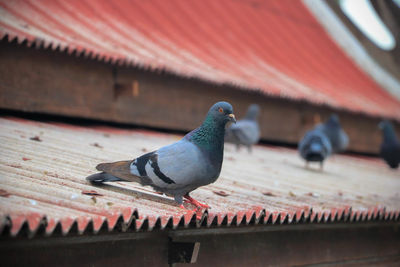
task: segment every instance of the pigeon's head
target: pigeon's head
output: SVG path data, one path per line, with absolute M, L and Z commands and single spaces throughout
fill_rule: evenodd
M 396 132 L 394 129 L 393 125 L 390 121 L 386 120 L 379 122 L 378 126 L 382 131 L 383 136 L 384 140 L 391 142 L 393 141 L 397 142 Z
M 329 118 L 326 123 L 328 126 L 335 127 L 340 127 L 340 122 L 339 118 L 336 114 L 332 114 Z
M 219 123 L 225 124 L 229 121 L 235 122 L 236 123 L 235 115 L 233 113 L 233 109 L 231 105 L 227 102 L 221 101 L 222 102 L 218 102 L 211 107 L 208 113 L 208 116 L 210 116 L 216 121 Z
M 378 126 L 382 131 L 384 140 L 388 141 L 389 142 L 396 141 L 397 139 L 395 131 L 393 124 L 389 121 L 388 120 L 384 120 L 379 123 Z
M 257 118 L 260 111 L 260 109 L 259 105 L 255 104 L 251 104 L 248 109 L 247 111 L 246 118 L 247 119 L 255 120 Z
M 385 132 L 394 131 L 393 125 L 388 120 L 385 120 L 381 121 L 378 125 L 379 129 L 380 129 Z

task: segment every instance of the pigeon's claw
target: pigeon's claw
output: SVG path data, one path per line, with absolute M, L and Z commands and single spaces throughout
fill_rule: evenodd
M 210 207 L 209 205 L 201 203 L 189 196 L 190 195 L 185 195 L 184 197 L 187 201 L 187 202 L 192 204 L 198 208 L 204 208 L 209 209 Z
M 188 214 L 192 214 L 195 213 L 196 215 L 196 219 L 199 220 L 203 217 L 202 216 L 201 213 L 200 215 L 197 208 L 192 210 L 190 209 L 185 208 L 183 204 L 182 204 L 178 206 L 180 207 L 180 208 L 185 210 L 185 212 L 186 210 Z

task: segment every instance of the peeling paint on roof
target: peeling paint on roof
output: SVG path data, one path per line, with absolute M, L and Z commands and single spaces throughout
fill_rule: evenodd
M 251 90 L 257 90 L 269 95 L 308 101 L 372 115 L 400 119 L 400 102 L 379 86 L 352 61 L 335 43 L 301 1 L 282 0 L 276 1 L 236 1 L 226 0 L 184 1 L 174 0 L 166 2 L 162 0 L 142 1 L 110 1 L 104 0 L 90 1 L 17 0 L 13 1 L 0 1 L 0 37 L 46 48 L 64 51 L 112 63 L 143 67 L 150 70 L 163 70 L 189 78 L 196 78 L 219 84 L 228 84 Z
M 400 208 L 400 179 L 398 171 L 392 171 L 379 159 L 364 158 L 338 155 L 327 160 L 324 172 L 316 170 L 306 170 L 295 150 L 255 145 L 252 155 L 245 150 L 237 152 L 231 144 L 226 145 L 224 162 L 221 175 L 216 183 L 195 190 L 191 196 L 210 205 L 211 209 L 194 214 L 185 212 L 176 205 L 173 199 L 154 192 L 151 188 L 125 182 L 110 183 L 100 187 L 87 184 L 85 177 L 95 172 L 95 166 L 101 162 L 129 159 L 178 140 L 181 136 L 145 131 L 98 127 L 83 127 L 54 123 L 43 123 L 11 118 L 0 118 L 0 232 L 14 236 L 21 234 L 35 235 L 39 232 L 49 236 L 56 232 L 64 234 L 75 233 L 96 233 L 101 230 L 108 231 L 133 231 L 183 227 L 220 227 L 232 225 L 297 223 L 302 222 L 311 223 L 341 221 L 348 222 L 374 220 L 398 220 Z M 34 136 L 40 137 L 41 142 L 30 140 Z M 94 141 L 102 146 L 93 146 Z

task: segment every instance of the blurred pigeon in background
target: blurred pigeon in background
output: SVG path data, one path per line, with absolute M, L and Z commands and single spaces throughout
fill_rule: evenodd
M 211 107 L 202 125 L 184 136 L 181 140 L 177 142 L 141 156 L 133 160 L 123 161 L 111 163 L 101 163 L 96 167 L 101 173 L 94 174 L 86 178 L 89 182 L 96 183 L 119 181 L 130 181 L 152 186 L 156 191 L 161 192 L 174 197 L 176 202 L 183 208 L 183 198 L 197 207 L 209 207 L 205 204 L 200 203 L 189 196 L 189 193 L 199 187 L 215 182 L 219 176 L 222 167 L 224 142 L 225 126 L 228 121 L 236 122 L 232 107 L 228 102 L 218 102 Z
M 260 134 L 259 126 L 257 120 L 260 110 L 259 106 L 256 104 L 251 104 L 248 109 L 246 116 L 241 120 L 239 120 L 236 124 L 232 124 L 227 130 L 225 136 L 225 141 L 231 143 L 236 144 L 237 151 L 240 147 L 241 144 L 247 147 L 249 152 L 251 152 L 251 146 L 259 142 Z
M 309 162 L 319 162 L 322 171 L 323 166 L 323 162 L 332 152 L 332 147 L 328 137 L 324 133 L 321 128 L 317 127 L 312 130 L 308 131 L 300 142 L 298 148 L 299 152 L 301 156 L 306 162 L 306 168 Z
M 400 161 L 400 144 L 396 136 L 395 131 L 392 124 L 388 121 L 387 122 L 386 120 L 379 123 L 379 127 L 382 131 L 383 135 L 383 141 L 381 145 L 380 151 L 380 155 L 391 168 L 398 168 Z
M 337 153 L 342 152 L 346 150 L 349 144 L 349 139 L 347 135 L 341 127 L 340 123 L 339 118 L 336 114 L 332 114 L 328 120 L 325 123 L 317 125 L 316 129 L 319 129 L 324 132 L 325 135 L 329 138 L 332 148 L 332 153 Z

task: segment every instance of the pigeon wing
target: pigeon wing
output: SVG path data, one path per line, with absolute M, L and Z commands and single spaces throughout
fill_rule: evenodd
M 144 154 L 146 162 L 141 162 L 140 157 L 131 164 L 131 174 L 148 177 L 151 181 L 151 184 L 158 188 L 165 189 L 177 189 L 189 187 L 197 188 L 198 186 L 208 184 L 215 174 L 211 165 L 208 161 L 204 153 L 194 144 L 184 139 L 167 146 L 163 147 L 156 151 L 145 155 Z M 142 165 L 144 169 L 140 169 Z

